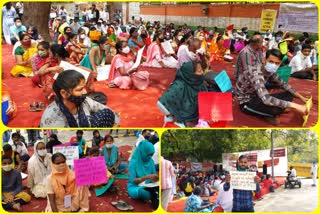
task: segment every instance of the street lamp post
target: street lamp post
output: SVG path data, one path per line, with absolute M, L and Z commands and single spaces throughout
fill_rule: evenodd
M 272 172 L 271 170 L 272 176 L 272 180 L 275 181 L 274 174 L 274 141 L 273 130 L 271 130 L 271 166 L 272 164 L 271 168 Z

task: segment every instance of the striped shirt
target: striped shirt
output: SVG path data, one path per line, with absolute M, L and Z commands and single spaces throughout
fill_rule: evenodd
M 258 96 L 262 101 L 266 105 L 279 107 L 283 109 L 289 107 L 290 102 L 276 98 L 270 95 L 268 91 L 265 87 L 266 80 L 261 70 L 261 66 L 254 67 L 250 66 L 244 72 L 239 74 L 239 77 L 236 83 L 236 92 L 237 100 L 239 101 L 240 105 L 244 104 L 248 102 L 252 99 Z M 286 82 L 282 81 L 276 73 L 266 76 L 267 80 L 280 87 L 292 94 L 295 95 L 295 90 L 289 85 Z
M 174 177 L 173 167 L 171 161 L 167 160 L 162 157 L 161 158 L 161 189 L 168 189 L 172 188 L 172 177 Z

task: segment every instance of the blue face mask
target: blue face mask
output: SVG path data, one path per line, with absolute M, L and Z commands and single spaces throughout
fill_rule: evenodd
M 279 66 L 273 63 L 271 63 L 267 62 L 265 66 L 265 70 L 269 73 L 276 73 L 279 67 Z
M 276 37 L 276 41 L 278 42 L 281 41 L 282 37 Z

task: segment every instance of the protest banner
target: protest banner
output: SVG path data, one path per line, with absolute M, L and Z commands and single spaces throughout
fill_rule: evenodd
M 191 165 L 191 171 L 201 171 L 202 169 L 202 163 L 192 162 Z
M 254 177 L 256 176 L 256 172 L 252 172 L 230 171 L 231 180 L 231 184 L 233 189 L 246 190 L 256 190 L 256 184 L 254 181 Z
M 274 29 L 275 20 L 276 20 L 277 11 L 275 10 L 270 10 L 264 9 L 263 11 L 262 9 L 261 15 L 260 28 L 260 32 L 265 32 L 269 30 L 270 30 L 271 34 L 272 33 Z
M 76 185 L 79 186 L 85 186 L 94 184 L 98 184 L 107 182 L 107 174 L 105 161 L 103 156 L 99 157 L 87 158 L 82 159 L 74 160 L 74 168 L 76 179 Z
M 70 165 L 72 169 L 74 165 L 74 162 L 72 162 L 76 159 L 79 159 L 79 153 L 78 146 L 64 146 L 58 145 L 60 146 L 54 146 L 53 149 L 53 154 L 59 152 L 65 155 L 67 160 L 66 162 L 69 167 Z

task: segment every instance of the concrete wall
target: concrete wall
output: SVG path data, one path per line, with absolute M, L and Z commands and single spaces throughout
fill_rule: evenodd
M 212 27 L 216 26 L 220 28 L 223 28 L 231 24 L 235 24 L 235 28 L 241 28 L 247 26 L 251 30 L 258 30 L 260 23 L 261 11 L 264 9 L 271 9 L 279 11 L 280 4 L 217 4 L 213 5 L 208 5 L 208 14 L 203 14 L 202 11 L 203 5 L 154 5 L 140 6 L 140 16 L 146 21 L 160 21 L 163 23 L 168 23 L 172 22 L 179 25 L 186 23 L 195 26 L 200 25 L 208 27 Z

